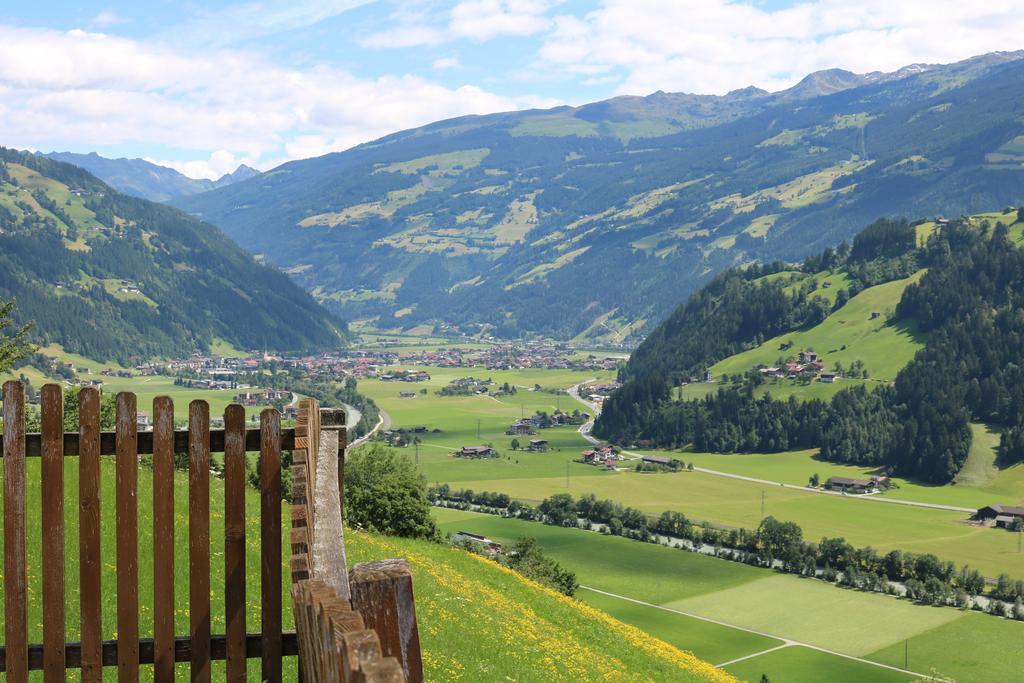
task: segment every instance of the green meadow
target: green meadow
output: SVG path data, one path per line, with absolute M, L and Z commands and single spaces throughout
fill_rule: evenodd
M 538 384 L 544 389 L 563 389 L 592 378 L 610 379 L 613 373 L 602 373 L 542 370 L 488 370 L 484 368 L 407 368 L 424 370 L 432 376 L 429 381 L 412 383 L 366 380 L 359 382 L 359 390 L 370 397 L 390 416 L 393 427 L 426 427 L 426 432 L 414 434 L 421 439 L 418 458 L 421 469 L 430 482 L 449 482 L 455 485 L 480 479 L 511 479 L 542 476 L 566 478 L 567 470 L 571 476 L 601 477 L 607 474 L 594 467 L 583 467 L 571 463 L 588 444 L 578 433 L 578 427 L 566 426 L 539 430 L 536 436 L 509 436 L 504 433 L 512 422 L 541 410 L 552 414 L 558 408 L 566 412 L 585 409 L 566 394 L 532 390 Z M 507 382 L 518 389 L 516 395 L 439 396 L 435 393 L 453 380 L 465 376 L 494 380 L 491 391 Z M 473 460 L 454 458 L 449 454 L 464 445 L 492 444 L 500 454 L 500 458 Z M 549 440 L 550 451 L 531 453 L 510 448 L 514 438 L 525 448 L 531 438 Z M 415 398 L 401 398 L 401 392 L 415 392 Z M 417 448 L 410 446 L 403 449 L 413 455 Z
M 909 681 L 913 676 L 795 645 L 761 655 L 751 656 L 791 641 L 902 668 L 905 641 L 912 671 L 974 681 L 1006 681 L 1024 665 L 1024 624 L 956 609 L 920 606 L 888 596 L 845 589 L 822 582 L 765 570 L 679 550 L 588 532 L 456 510 L 435 509 L 434 513 L 445 533 L 466 530 L 506 542 L 522 536 L 535 537 L 546 553 L 576 573 L 581 585 L 641 602 L 637 603 L 581 588 L 577 597 L 666 641 L 688 649 L 704 659 L 719 664 L 750 656 L 726 668 L 740 678 L 756 681 L 765 673 L 772 680 Z M 719 625 L 695 617 L 717 620 Z
M 866 289 L 850 299 L 845 305 L 812 328 L 784 334 L 768 340 L 759 346 L 721 361 L 710 368 L 713 375 L 742 374 L 758 364 L 774 366 L 778 361 L 801 350 L 814 349 L 829 370 L 837 362 L 848 368 L 856 359 L 863 362 L 872 379 L 892 380 L 923 345 L 913 323 L 892 323 L 888 321 L 907 286 L 921 277 L 923 270 L 911 277 L 887 283 Z M 831 277 L 834 287 L 824 291 L 832 292 L 838 287 L 837 278 Z M 792 344 L 788 349 L 782 349 L 786 344 Z
M 805 538 L 815 541 L 825 537 L 842 537 L 856 546 L 869 546 L 881 552 L 897 549 L 921 553 L 931 552 L 943 559 L 977 568 L 990 577 L 1006 572 L 1024 578 L 1024 553 L 1018 552 L 1018 534 L 969 524 L 967 513 L 859 500 L 851 496 L 836 496 L 745 481 L 697 472 L 662 473 L 611 472 L 599 477 L 572 478 L 567 489 L 565 477 L 476 481 L 465 485 L 471 489 L 503 492 L 521 500 L 538 501 L 556 493 L 568 492 L 576 496 L 590 493 L 635 507 L 653 515 L 669 510 L 679 511 L 694 519 L 731 527 L 756 528 L 765 514 L 802 526 Z

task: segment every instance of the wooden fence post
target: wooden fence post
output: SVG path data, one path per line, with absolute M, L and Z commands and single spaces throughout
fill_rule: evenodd
M 45 384 L 41 390 L 42 432 L 42 512 L 43 612 L 45 616 L 43 630 L 44 679 L 46 683 L 63 681 L 65 677 L 65 569 L 64 537 L 65 525 L 64 515 L 63 389 L 57 384 Z
M 3 384 L 4 456 L 3 460 L 4 522 L 4 579 L 6 667 L 6 680 L 18 683 L 28 680 L 27 603 L 27 554 L 25 519 L 26 515 L 25 464 L 25 415 L 24 386 L 20 381 L 12 380 Z
M 401 665 L 407 681 L 417 683 L 423 682 L 423 669 L 412 585 L 412 577 L 408 563 L 400 558 L 354 565 L 350 575 L 353 608 L 361 613 L 368 628 L 375 630 L 380 638 L 383 656 L 394 656 Z

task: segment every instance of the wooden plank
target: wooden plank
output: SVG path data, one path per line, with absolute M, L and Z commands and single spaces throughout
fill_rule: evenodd
M 101 455 L 116 455 L 116 434 L 112 432 L 103 432 L 100 436 L 99 451 Z M 75 457 L 80 455 L 80 435 L 67 432 L 64 436 L 64 456 Z M 42 452 L 42 434 L 26 434 L 26 457 L 40 457 Z M 153 453 L 154 432 L 141 432 L 137 434 L 138 446 L 138 453 L 144 455 Z M 252 452 L 259 451 L 261 440 L 261 433 L 259 429 L 250 429 L 245 432 L 246 450 Z M 225 435 L 223 430 L 210 430 L 210 452 L 223 452 Z M 174 452 L 179 453 L 187 452 L 188 442 L 188 430 L 179 430 L 174 432 Z M 281 450 L 293 450 L 295 446 L 295 428 L 281 430 Z M 3 457 L 3 446 L 0 442 L 0 457 Z
M 174 657 L 176 662 L 182 663 L 191 661 L 191 639 L 187 636 L 177 636 L 174 641 Z M 82 643 L 66 643 L 65 652 L 65 668 L 70 669 L 81 668 Z M 105 666 L 115 666 L 117 662 L 117 640 L 101 641 L 101 664 Z M 251 659 L 262 657 L 262 634 L 250 633 L 246 635 L 246 658 Z M 28 670 L 41 670 L 43 666 L 43 645 L 31 643 L 28 647 Z M 211 638 L 211 660 L 222 661 L 226 658 L 226 636 L 214 634 Z M 152 664 L 154 659 L 154 639 L 144 638 L 139 641 L 139 650 L 140 664 Z M 284 656 L 291 657 L 296 656 L 298 652 L 297 637 L 294 631 L 282 633 L 282 651 Z M 4 647 L 0 645 L 0 673 L 4 672 L 6 667 L 6 652 Z
M 102 636 L 100 502 L 99 470 L 100 436 L 100 394 L 95 388 L 86 388 L 79 393 L 79 442 L 81 449 L 79 460 L 79 492 L 80 618 L 81 641 L 80 654 L 83 683 L 96 683 L 102 680 Z
M 4 520 L 4 567 L 5 641 L 9 656 L 7 667 L 7 680 L 18 682 L 27 681 L 28 673 L 27 610 L 27 586 L 25 460 L 25 397 L 24 386 L 20 381 L 12 380 L 3 384 L 3 443 L 8 456 L 3 462 Z
M 356 564 L 351 571 L 350 581 L 353 607 L 361 613 L 368 627 L 376 631 L 381 641 L 383 657 L 393 656 L 400 662 L 406 679 L 412 683 L 423 682 L 423 669 L 410 566 L 405 560 L 392 559 L 366 563 Z
M 116 398 L 116 541 L 118 680 L 124 682 L 137 682 L 139 678 L 139 655 L 138 576 L 137 479 L 138 465 L 137 442 L 137 410 L 135 394 L 121 391 Z
M 262 659 L 262 680 L 274 683 L 282 680 L 280 636 L 282 623 L 281 593 L 282 589 L 281 464 L 280 413 L 272 408 L 261 412 L 260 480 L 261 484 L 261 630 L 264 635 L 264 647 Z
M 42 534 L 43 606 L 44 681 L 48 683 L 64 680 L 65 607 L 64 582 L 65 561 L 64 546 L 63 415 L 63 390 L 58 384 L 47 384 L 42 387 L 41 398 L 42 461 L 41 466 L 42 508 L 41 512 Z
M 153 463 L 154 493 L 153 507 L 154 513 L 153 528 L 154 586 L 154 633 L 153 644 L 154 680 L 161 682 L 174 680 L 174 651 L 175 643 L 174 622 L 175 600 L 174 571 L 175 562 L 174 467 L 174 406 L 171 397 L 161 396 L 154 399 Z
M 244 682 L 246 678 L 245 635 L 245 598 L 245 448 L 244 444 L 245 422 L 245 409 L 238 405 L 231 405 L 226 408 L 224 416 L 225 430 L 225 595 L 227 650 L 227 680 Z
M 209 682 L 211 678 L 210 658 L 210 560 L 209 505 L 210 453 L 209 444 L 209 407 L 206 402 L 197 400 L 189 404 L 189 561 L 191 661 L 191 680 Z

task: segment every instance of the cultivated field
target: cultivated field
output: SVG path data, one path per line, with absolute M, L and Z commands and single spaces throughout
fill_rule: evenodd
M 771 680 L 908 681 L 916 677 L 811 649 L 803 644 L 901 668 L 906 640 L 909 670 L 927 674 L 935 673 L 967 681 L 1007 681 L 1024 665 L 1024 624 L 954 609 L 919 606 L 887 596 L 844 589 L 820 582 L 654 545 L 582 531 L 453 510 L 435 509 L 435 516 L 447 533 L 465 529 L 503 542 L 525 535 L 536 538 L 547 553 L 577 573 L 580 584 L 621 597 L 580 589 L 579 598 L 707 660 L 720 664 L 749 657 L 726 668 L 743 679 L 756 681 L 765 673 Z M 795 643 L 782 649 L 752 656 L 790 642 Z M 710 618 L 722 623 L 709 623 L 696 617 Z

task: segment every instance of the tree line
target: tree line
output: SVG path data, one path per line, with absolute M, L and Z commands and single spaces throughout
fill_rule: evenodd
M 894 584 L 902 584 L 904 596 L 920 603 L 982 609 L 975 597 L 984 596 L 992 599 L 987 609 L 990 613 L 1024 620 L 1024 581 L 1014 580 L 1005 574 L 999 576 L 986 596 L 986 579 L 979 571 L 966 565 L 959 567 L 930 553 L 921 554 L 895 550 L 882 554 L 870 547 L 856 547 L 840 537 L 824 537 L 818 542 L 807 541 L 799 524 L 768 516 L 753 530 L 739 528 L 719 529 L 705 523 L 697 523 L 676 511 L 664 511 L 657 517 L 651 517 L 635 509 L 587 494 L 577 499 L 566 493 L 552 495 L 535 507 L 495 493 L 451 490 L 443 486 L 430 488 L 427 495 L 435 505 L 468 509 L 570 528 L 600 526 L 602 532 L 645 542 L 660 542 L 658 535 L 683 540 L 720 558 L 824 580 L 863 590 L 900 595 L 901 591 Z M 482 504 L 470 505 L 478 499 Z

